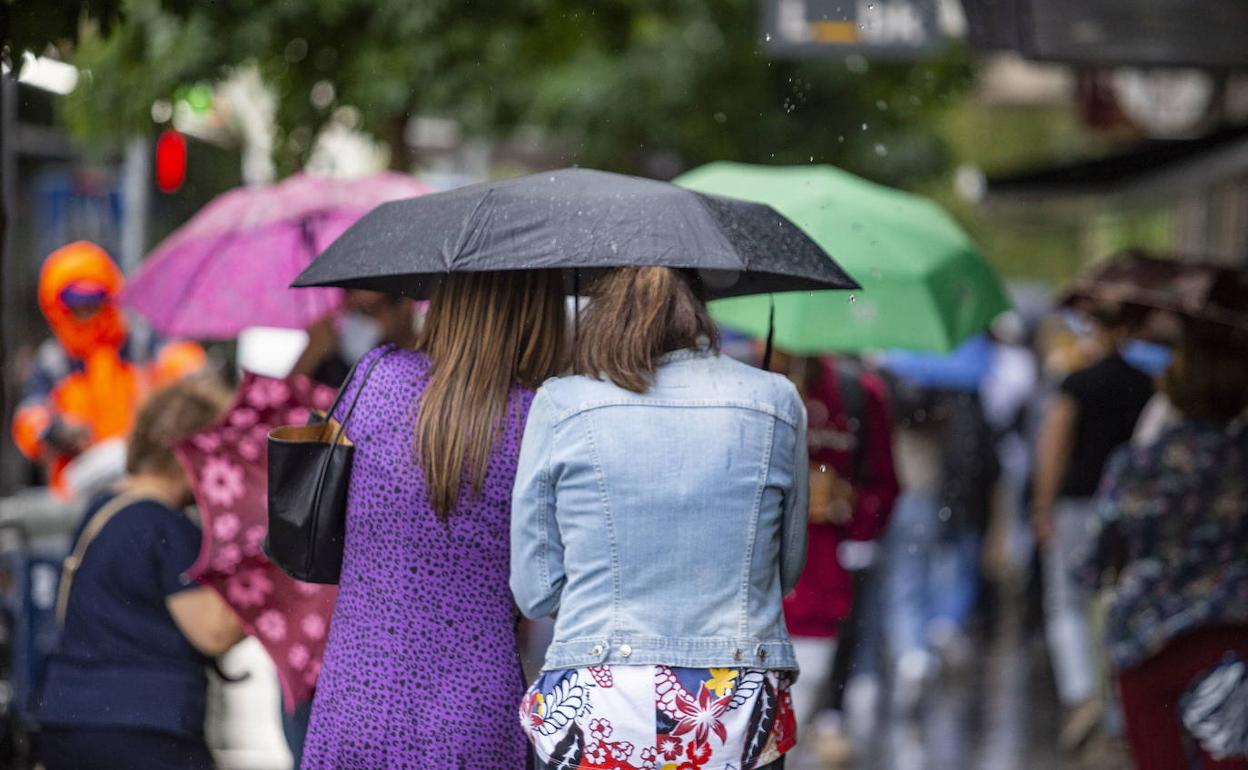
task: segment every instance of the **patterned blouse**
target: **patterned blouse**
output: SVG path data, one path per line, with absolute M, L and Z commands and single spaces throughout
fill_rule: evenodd
M 1174 638 L 1202 627 L 1248 623 L 1248 430 L 1229 431 L 1211 423 L 1187 420 L 1167 430 L 1153 444 L 1121 450 L 1109 464 L 1097 502 L 1103 528 L 1083 575 L 1092 582 L 1116 561 L 1122 565 L 1111 601 L 1108 631 L 1111 661 L 1118 670 L 1136 666 L 1163 649 Z
M 794 672 L 747 669 L 702 669 L 641 665 L 633 666 L 608 666 L 544 671 L 527 691 L 520 710 L 520 719 L 534 746 L 540 768 L 604 768 L 608 770 L 754 770 L 777 760 L 796 743 L 796 727 L 789 692 Z

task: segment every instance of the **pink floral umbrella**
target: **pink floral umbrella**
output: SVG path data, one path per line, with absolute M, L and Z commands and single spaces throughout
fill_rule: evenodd
M 315 687 L 336 596 L 336 587 L 303 583 L 292 579 L 269 561 L 260 549 L 267 531 L 267 434 L 274 426 L 305 423 L 312 409 L 327 409 L 335 392 L 301 377 L 282 381 L 247 372 L 231 408 L 216 426 L 175 447 L 175 453 L 188 473 L 202 515 L 203 541 L 198 559 L 187 571 L 188 577 L 215 589 L 237 613 L 248 633 L 257 637 L 275 664 L 288 709 L 306 701 Z
M 429 189 L 414 177 L 389 172 L 352 180 L 339 180 L 300 174 L 273 185 L 236 188 L 215 198 L 167 238 L 151 253 L 123 292 L 121 302 L 146 318 L 157 332 L 170 338 L 231 339 L 246 327 L 263 326 L 303 329 L 341 304 L 339 289 L 289 289 L 289 284 L 325 248 L 360 217 L 382 202 L 422 195 Z

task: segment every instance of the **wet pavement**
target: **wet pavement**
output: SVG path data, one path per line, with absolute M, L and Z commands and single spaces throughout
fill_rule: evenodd
M 1131 767 L 1119 743 L 1098 735 L 1079 756 L 1064 756 L 1057 746 L 1061 715 L 1042 643 L 1024 636 L 1017 621 L 1006 622 L 993 639 L 980 645 L 968 665 L 957 671 L 944 673 L 932 683 L 912 717 L 891 715 L 881 706 L 874 725 L 862 725 L 863 719 L 851 720 L 851 730 L 857 730 L 857 759 L 847 764 L 832 765 L 819 763 L 810 745 L 800 746 L 787 765 L 790 770 L 826 770 L 833 767 L 867 770 L 1117 770 Z

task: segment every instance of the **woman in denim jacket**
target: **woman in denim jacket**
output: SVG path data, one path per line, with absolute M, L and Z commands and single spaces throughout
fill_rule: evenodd
M 782 613 L 782 597 L 795 586 L 804 564 L 807 508 L 806 414 L 801 400 L 788 380 L 718 355 L 718 333 L 695 289 L 697 278 L 670 268 L 619 268 L 603 275 L 589 292 L 592 302 L 580 324 L 575 375 L 549 380 L 538 391 L 526 424 L 513 497 L 511 587 L 521 611 L 529 617 L 556 615 L 555 631 L 542 672 L 521 703 L 521 718 L 535 748 L 537 767 L 688 768 L 778 768 L 795 741 L 795 722 L 788 691 L 797 669 Z

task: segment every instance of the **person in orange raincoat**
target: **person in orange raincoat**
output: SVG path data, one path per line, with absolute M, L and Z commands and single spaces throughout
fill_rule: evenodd
M 127 434 L 140 401 L 147 392 L 204 366 L 204 350 L 194 343 L 163 344 L 148 332 L 130 329 L 116 299 L 124 284 L 123 275 L 105 251 L 91 242 L 79 241 L 60 248 L 47 257 L 40 272 L 38 303 L 54 335 L 39 348 L 33 369 L 26 382 L 12 427 L 15 444 L 29 459 L 44 463 L 54 492 L 67 493 L 62 474 L 69 461 L 95 443 Z

